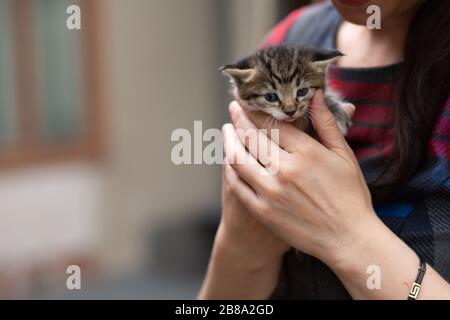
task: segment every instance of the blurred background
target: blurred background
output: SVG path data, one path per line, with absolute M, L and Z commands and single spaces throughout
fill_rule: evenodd
M 272 27 L 292 10 L 311 1 L 277 0 L 0 0 L 0 298 L 51 299 L 195 299 L 205 271 L 215 231 L 220 218 L 220 165 L 174 165 L 171 160 L 171 133 L 179 127 L 193 132 L 194 120 L 203 121 L 203 130 L 220 127 L 228 120 L 227 105 L 230 100 L 228 81 L 217 71 L 220 66 L 255 50 Z M 81 7 L 81 30 L 68 30 L 66 8 L 73 3 Z M 81 290 L 68 290 L 66 268 L 73 264 L 81 267 Z

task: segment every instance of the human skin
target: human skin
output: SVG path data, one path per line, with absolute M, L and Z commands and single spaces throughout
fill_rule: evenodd
M 217 233 L 206 278 L 198 298 L 207 299 L 266 299 L 277 283 L 283 254 L 291 247 L 281 239 L 253 216 L 241 202 L 232 189 L 233 181 L 240 178 L 230 169 L 229 164 L 223 164 L 222 200 L 222 218 Z
M 255 299 L 268 298 L 275 287 L 281 264 L 281 256 L 290 246 L 321 259 L 336 273 L 354 299 L 405 299 L 417 272 L 419 260 L 416 254 L 378 219 L 371 204 L 371 198 L 354 154 L 337 128 L 335 120 L 324 105 L 322 92 L 317 92 L 312 103 L 312 121 L 320 141 L 313 139 L 290 124 L 284 123 L 280 126 L 279 168 L 276 174 L 262 176 L 259 170 L 271 170 L 269 166 L 263 167 L 254 160 L 244 164 L 232 164 L 235 157 L 252 159 L 257 158 L 257 154 L 244 148 L 244 141 L 235 129 L 252 130 L 263 127 L 265 116 L 257 113 L 245 113 L 236 102 L 229 107 L 233 124 L 226 124 L 223 129 L 226 157 L 232 165 L 225 165 L 223 178 L 224 186 L 223 216 L 215 242 L 212 257 L 199 297 L 203 299 L 227 298 L 240 298 Z M 419 1 L 409 1 L 410 5 L 405 7 L 405 1 L 377 1 L 383 13 L 383 28 L 374 32 L 360 25 L 365 6 L 356 7 L 346 6 L 335 0 L 335 5 L 346 20 L 341 25 L 337 34 L 337 48 L 347 54 L 338 64 L 343 67 L 372 67 L 400 62 L 408 24 L 417 8 Z M 450 286 L 428 265 L 420 295 L 420 299 L 450 299 Z M 381 290 L 370 290 L 367 286 L 367 268 L 371 265 L 379 266 L 382 273 Z M 279 147 L 267 138 L 261 137 L 259 143 Z M 356 51 L 354 39 L 356 35 L 358 39 Z M 267 239 L 270 245 L 260 239 Z

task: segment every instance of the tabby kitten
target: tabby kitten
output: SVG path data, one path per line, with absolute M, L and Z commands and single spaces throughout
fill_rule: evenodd
M 234 88 L 234 96 L 243 108 L 249 111 L 253 110 L 265 112 L 277 120 L 292 122 L 302 118 L 309 124 L 310 111 L 309 106 L 316 89 L 324 89 L 324 99 L 329 109 L 336 119 L 340 130 L 345 135 L 351 125 L 350 117 L 345 108 L 348 103 L 344 102 L 337 95 L 325 87 L 325 72 L 328 65 L 340 58 L 342 54 L 338 51 L 325 51 L 300 47 L 278 46 L 261 49 L 256 53 L 233 64 L 226 65 L 220 69 L 230 78 Z

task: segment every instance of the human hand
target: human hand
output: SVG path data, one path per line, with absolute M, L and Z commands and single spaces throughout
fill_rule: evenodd
M 372 226 L 382 224 L 375 214 L 372 206 L 370 194 L 356 158 L 338 128 L 334 118 L 325 105 L 322 91 L 317 91 L 312 104 L 312 122 L 321 143 L 288 123 L 281 123 L 279 130 L 279 147 L 269 137 L 258 139 L 258 149 L 279 148 L 276 171 L 266 159 L 261 159 L 255 148 L 245 149 L 242 144 L 248 142 L 231 127 L 225 131 L 225 138 L 228 142 L 225 146 L 226 157 L 239 178 L 230 180 L 231 187 L 244 205 L 248 208 L 255 217 L 296 249 L 314 256 L 329 264 L 335 263 L 354 246 L 361 242 Z M 235 129 L 246 130 L 262 129 L 267 115 L 253 112 L 245 113 L 237 103 L 233 103 L 230 110 Z M 245 164 L 233 163 L 235 158 L 248 159 Z M 265 167 L 260 163 L 268 163 Z M 266 170 L 266 174 L 260 174 Z
M 268 265 L 279 264 L 283 255 L 290 247 L 286 242 L 255 218 L 242 203 L 234 188 L 238 184 L 243 183 L 230 164 L 224 163 L 222 173 L 222 217 L 217 236 L 218 245 L 232 251 L 236 256 L 237 260 L 248 268 L 251 267 L 256 269 L 265 267 Z M 232 129 L 232 125 L 228 124 L 223 127 L 224 137 L 224 144 L 228 143 L 227 137 Z

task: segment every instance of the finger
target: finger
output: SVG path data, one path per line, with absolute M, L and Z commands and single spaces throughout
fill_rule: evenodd
M 324 100 L 323 91 L 318 89 L 315 94 L 312 101 L 311 105 L 312 115 L 312 123 L 316 132 L 322 143 L 326 147 L 331 150 L 338 151 L 347 150 L 347 144 L 344 137 L 340 131 L 338 127 L 337 122 L 335 118 L 326 105 Z
M 223 126 L 224 145 L 224 149 L 226 157 L 226 161 L 230 164 L 240 177 L 242 179 L 247 183 L 256 191 L 261 191 L 266 179 L 268 178 L 269 173 L 252 155 L 247 152 L 237 136 L 232 124 L 227 124 Z
M 309 121 L 308 119 L 304 117 L 301 117 L 299 118 L 293 122 L 294 126 L 298 129 L 302 131 L 306 131 L 308 129 L 309 125 Z
M 233 126 L 230 124 L 225 124 L 222 129 L 223 138 L 224 142 L 225 162 L 231 165 L 244 164 L 248 163 L 254 165 L 258 164 L 255 158 L 246 152 L 237 136 Z
M 286 151 L 282 149 L 263 132 L 255 126 L 253 122 L 249 120 L 245 113 L 231 111 L 234 108 L 232 103 L 230 106 L 230 111 L 233 122 L 235 126 L 237 135 L 242 143 L 246 146 L 252 156 L 265 166 L 266 169 L 272 173 L 277 171 L 279 167 L 280 154 L 287 155 Z
M 227 182 L 231 189 L 245 207 L 251 211 L 258 212 L 260 205 L 260 201 L 257 195 L 251 187 L 250 187 L 243 181 L 240 178 L 233 168 L 228 164 L 224 165 L 225 171 L 225 175 Z
M 267 129 L 267 135 L 273 141 L 284 149 L 288 152 L 293 152 L 297 150 L 299 145 L 303 145 L 312 141 L 313 139 L 305 133 L 297 129 L 293 124 L 285 122 L 279 122 L 278 127 L 274 129 L 270 128 L 267 128 L 268 119 L 269 115 L 264 114 L 260 112 L 251 112 L 245 113 L 243 109 L 239 105 L 236 101 L 230 105 L 230 111 L 233 118 L 233 113 L 246 114 L 249 120 L 251 120 L 258 129 Z
M 345 111 L 348 115 L 350 119 L 353 117 L 354 113 L 356 108 L 354 104 L 350 103 L 345 103 L 343 106 L 343 107 Z

